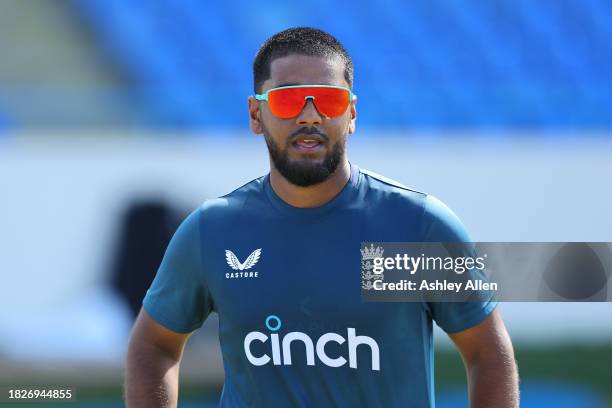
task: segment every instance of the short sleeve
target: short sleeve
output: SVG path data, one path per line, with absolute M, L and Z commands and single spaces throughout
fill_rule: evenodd
M 498 304 L 492 296 L 488 299 L 483 301 L 455 302 L 426 302 L 426 307 L 435 321 L 445 332 L 452 333 L 462 331 L 478 324 L 491 314 Z M 448 207 L 435 197 L 428 195 L 425 201 L 422 229 L 423 242 L 471 242 L 470 237 L 461 221 Z
M 200 236 L 200 208 L 190 214 L 181 224 L 170 241 L 156 275 L 143 300 L 143 306 L 147 313 L 155 320 L 172 331 L 183 333 L 188 333 L 200 327 L 212 309 L 212 301 L 205 280 L 202 266 Z

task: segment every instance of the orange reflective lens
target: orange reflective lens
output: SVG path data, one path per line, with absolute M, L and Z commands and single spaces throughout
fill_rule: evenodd
M 346 111 L 353 96 L 352 92 L 348 88 L 323 85 L 298 85 L 294 86 L 279 87 L 271 89 L 264 93 L 255 95 L 256 99 L 263 101 L 267 101 L 271 112 L 276 116 L 280 118 L 286 119 L 295 117 L 299 115 L 308 100 L 312 100 L 318 112 L 323 115 L 330 118 L 338 117 Z

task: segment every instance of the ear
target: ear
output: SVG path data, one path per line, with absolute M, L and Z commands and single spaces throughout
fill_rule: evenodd
M 253 96 L 249 96 L 248 99 L 249 121 L 250 129 L 255 134 L 263 134 L 263 127 L 261 122 L 260 101 L 256 100 Z
M 357 114 L 356 110 L 357 96 L 354 96 L 352 102 L 351 102 L 349 107 L 350 111 L 350 120 L 348 126 L 348 133 L 352 135 L 355 131 L 356 127 L 356 118 Z

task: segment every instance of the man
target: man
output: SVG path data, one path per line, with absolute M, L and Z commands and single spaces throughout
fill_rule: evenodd
M 361 302 L 359 244 L 366 241 L 424 242 L 470 241 L 458 218 L 438 200 L 356 167 L 346 159 L 346 138 L 355 131 L 356 97 L 352 94 L 353 68 L 350 57 L 340 43 L 327 33 L 312 28 L 292 28 L 274 35 L 263 44 L 254 61 L 255 96 L 248 98 L 251 131 L 264 136 L 270 155 L 270 174 L 252 181 L 223 197 L 208 201 L 186 218 L 172 239 L 153 284 L 146 295 L 130 341 L 127 361 L 126 398 L 129 407 L 176 406 L 179 366 L 185 342 L 213 310 L 220 316 L 220 339 L 225 371 L 225 383 L 220 403 L 224 407 L 360 407 L 434 407 L 432 319 L 447 331 L 462 355 L 468 374 L 470 407 L 518 407 L 517 374 L 510 340 L 493 301 L 478 303 L 403 303 Z

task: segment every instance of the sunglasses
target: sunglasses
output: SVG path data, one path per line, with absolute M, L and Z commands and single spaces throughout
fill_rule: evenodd
M 319 113 L 327 117 L 332 118 L 342 115 L 347 109 L 351 101 L 356 97 L 349 88 L 327 85 L 293 85 L 273 88 L 262 94 L 256 94 L 255 98 L 260 101 L 266 101 L 273 115 L 279 118 L 286 119 L 296 117 L 303 109 L 308 100 L 311 99 Z

